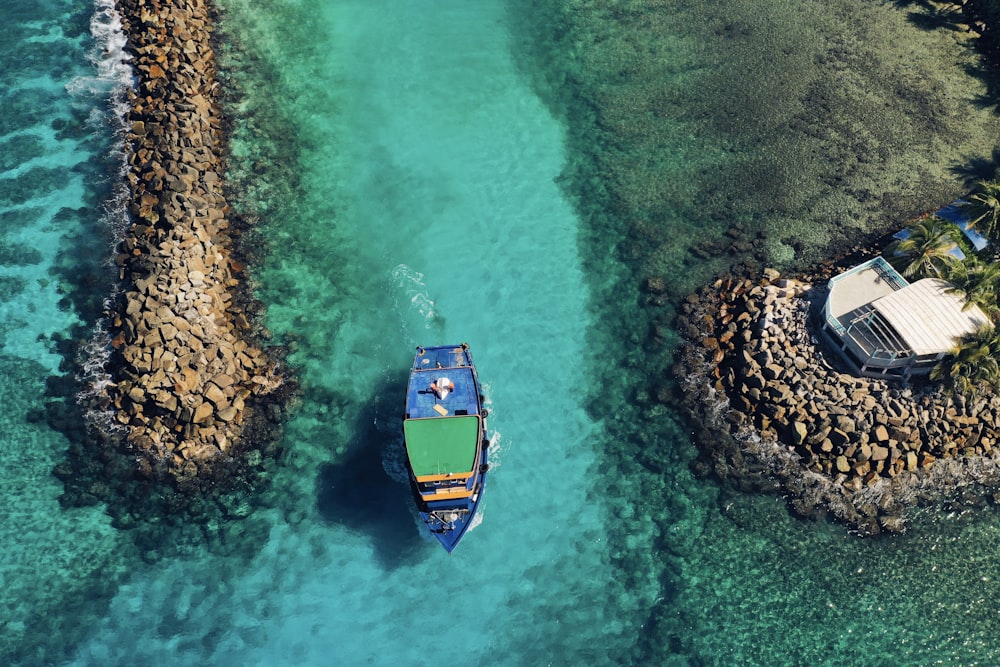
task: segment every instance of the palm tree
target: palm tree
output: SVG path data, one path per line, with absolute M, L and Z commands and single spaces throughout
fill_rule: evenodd
M 931 380 L 945 380 L 955 392 L 970 398 L 979 386 L 986 385 L 995 389 L 1000 383 L 1000 333 L 993 326 L 986 324 L 979 328 L 975 333 L 965 337 L 954 347 L 950 353 L 932 369 L 930 376 Z
M 941 277 L 959 261 L 951 252 L 957 247 L 956 236 L 958 232 L 956 225 L 936 216 L 931 215 L 907 227 L 909 234 L 907 238 L 894 241 L 886 249 L 886 257 L 890 264 L 908 278 Z
M 990 181 L 982 180 L 977 182 L 975 192 L 969 196 L 968 200 L 961 204 L 963 210 L 969 217 L 969 225 L 975 228 L 992 242 L 1000 238 L 1000 181 Z
M 958 262 L 948 268 L 945 279 L 953 285 L 948 291 L 962 295 L 966 298 L 965 310 L 974 304 L 979 306 L 991 319 L 995 319 L 1000 313 L 998 306 L 997 293 L 998 281 L 1000 281 L 1000 263 L 990 262 L 984 262 L 973 256 L 968 258 L 963 262 Z

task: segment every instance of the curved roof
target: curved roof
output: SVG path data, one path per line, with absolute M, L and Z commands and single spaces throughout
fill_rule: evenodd
M 977 305 L 973 304 L 964 309 L 966 301 L 962 295 L 945 291 L 953 286 L 946 281 L 934 278 L 925 278 L 873 301 L 871 305 L 896 331 L 917 355 L 935 354 L 950 351 L 960 338 L 973 333 L 983 325 L 992 325 L 988 317 Z

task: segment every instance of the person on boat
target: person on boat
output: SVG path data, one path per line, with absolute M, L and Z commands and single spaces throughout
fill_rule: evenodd
M 430 388 L 433 393 L 442 401 L 455 387 L 454 383 L 447 377 L 442 377 L 431 383 Z

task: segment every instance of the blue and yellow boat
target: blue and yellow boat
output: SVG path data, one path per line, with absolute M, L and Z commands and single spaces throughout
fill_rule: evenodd
M 470 526 L 482 498 L 488 467 L 487 411 L 483 407 L 483 396 L 468 344 L 455 346 L 417 347 L 408 385 L 404 423 L 404 435 L 411 486 L 420 516 L 432 533 L 449 553 L 455 548 Z

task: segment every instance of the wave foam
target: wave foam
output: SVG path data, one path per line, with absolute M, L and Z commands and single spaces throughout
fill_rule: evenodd
M 95 0 L 94 12 L 89 25 L 95 43 L 88 56 L 94 68 L 94 75 L 75 78 L 65 86 L 69 94 L 91 104 L 103 96 L 105 108 L 95 107 L 88 117 L 88 123 L 96 131 L 106 131 L 110 125 L 116 137 L 111 150 L 118 159 L 118 178 L 111 199 L 104 203 L 102 217 L 110 232 L 110 244 L 104 262 L 111 265 L 118 245 L 129 227 L 128 204 L 130 194 L 124 177 L 128 169 L 127 148 L 125 144 L 128 109 L 128 91 L 136 84 L 130 56 L 125 50 L 126 38 L 114 0 Z M 82 347 L 78 360 L 78 376 L 84 386 L 77 398 L 78 403 L 87 407 L 86 419 L 104 433 L 120 432 L 126 428 L 115 420 L 115 411 L 101 403 L 114 379 L 108 369 L 112 349 L 106 323 L 102 321 L 95 325 L 90 340 Z M 116 296 L 117 285 L 109 287 L 111 294 L 105 302 L 105 309 L 109 311 Z
M 96 0 L 93 15 L 90 22 L 90 31 L 95 43 L 88 56 L 94 67 L 94 75 L 76 77 L 66 84 L 66 89 L 73 97 L 109 95 L 113 98 L 118 96 L 118 91 L 134 85 L 134 74 L 130 63 L 131 57 L 125 50 L 126 37 L 122 28 L 121 17 L 115 7 L 114 0 Z M 115 104 L 112 108 L 116 111 L 123 111 L 119 104 Z
M 125 432 L 126 428 L 115 419 L 116 413 L 110 406 L 102 404 L 102 399 L 107 396 L 107 389 L 115 384 L 108 368 L 112 349 L 109 336 L 102 321 L 94 327 L 90 340 L 80 350 L 78 361 L 78 378 L 83 386 L 77 397 L 77 403 L 86 407 L 85 419 L 105 434 Z

